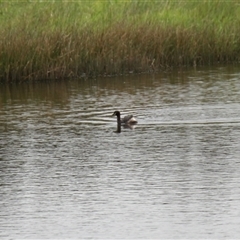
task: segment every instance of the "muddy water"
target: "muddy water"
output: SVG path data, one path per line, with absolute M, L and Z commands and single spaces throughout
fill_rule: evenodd
M 240 69 L 236 67 L 214 67 L 216 68 L 187 70 L 156 75 L 126 76 L 127 77 L 26 84 L 0 86 L 0 239 L 27 238 L 31 239 L 38 238 L 206 238 L 238 238 L 240 234 L 240 141 Z M 119 110 L 126 114 L 135 114 L 139 122 L 134 129 L 122 128 L 121 133 L 115 133 L 117 119 L 110 117 L 114 110 Z

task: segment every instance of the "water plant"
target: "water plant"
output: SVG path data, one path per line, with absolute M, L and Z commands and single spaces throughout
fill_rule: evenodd
M 231 62 L 239 62 L 240 46 L 240 1 L 222 1 L 218 0 L 192 1 L 172 1 L 168 0 L 156 1 L 150 1 L 144 0 L 136 1 L 107 0 L 109 1 L 84 1 L 72 2 L 58 1 L 42 2 L 38 1 L 18 2 L 0 2 L 0 81 L 14 81 L 87 77 L 122 74 L 133 72 L 157 71 L 163 69 L 175 67 Z

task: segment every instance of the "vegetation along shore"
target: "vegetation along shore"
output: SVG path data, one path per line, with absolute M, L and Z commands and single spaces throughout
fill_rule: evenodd
M 0 1 L 0 81 L 7 82 L 30 80 L 74 78 L 85 76 L 92 77 L 106 75 L 119 75 L 131 72 L 135 73 L 152 71 L 181 66 L 206 65 L 217 63 L 236 62 L 240 61 L 240 1 L 221 1 L 217 0 L 193 1 L 174 1 L 166 0 L 150 1 L 146 0 L 136 1 L 108 0 L 104 1 L 50 1 L 46 2 L 36 1 L 21 2 L 11 1 Z

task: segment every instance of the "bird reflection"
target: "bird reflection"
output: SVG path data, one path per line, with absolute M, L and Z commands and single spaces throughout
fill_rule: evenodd
M 121 133 L 121 124 L 117 124 L 117 131 L 116 129 L 115 133 Z

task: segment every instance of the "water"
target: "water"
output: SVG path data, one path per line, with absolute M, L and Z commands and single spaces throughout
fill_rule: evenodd
M 239 186 L 240 178 L 240 73 L 239 68 L 231 66 L 190 70 L 154 75 L 129 76 L 117 78 L 40 83 L 0 86 L 0 238 L 4 239 L 117 238 L 240 238 L 240 190 Z M 137 116 L 139 123 L 134 129 L 123 128 L 120 134 L 116 133 L 116 119 L 109 116 L 117 109 L 127 114 L 132 113 Z

